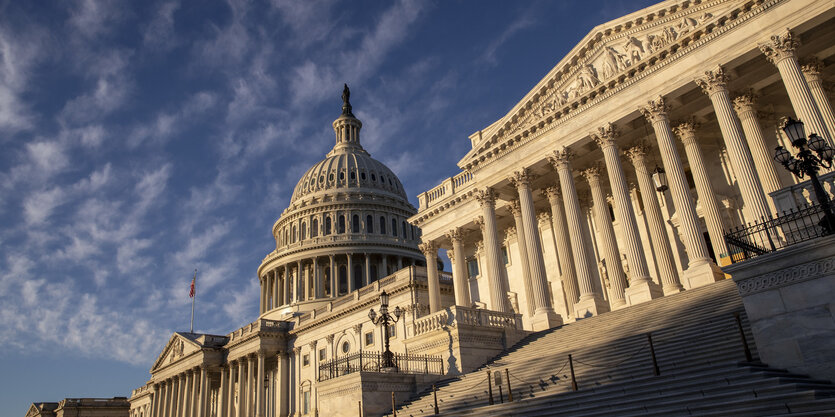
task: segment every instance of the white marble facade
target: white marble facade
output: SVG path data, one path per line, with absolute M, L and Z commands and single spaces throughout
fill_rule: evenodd
M 814 0 L 669 0 L 596 27 L 502 118 L 469 136 L 473 148 L 459 160 L 460 173 L 418 196 L 419 208 L 412 208 L 397 177 L 363 150 L 358 137 L 362 123 L 353 116 L 346 96 L 343 114 L 333 124 L 338 142 L 324 160 L 311 168 L 298 183 L 290 203 L 272 228 L 277 245 L 257 269 L 261 285 L 260 318 L 226 335 L 174 334 L 151 370 L 152 378 L 131 396 L 131 416 L 275 416 L 323 414 L 317 407 L 318 364 L 351 352 L 380 349 L 381 333 L 366 319 L 367 310 L 377 305 L 383 288 L 407 312 L 395 328 L 392 350 L 405 353 L 422 331 L 414 327 L 451 306 L 476 307 L 497 314 L 520 314 L 524 330 L 539 330 L 726 279 L 718 267 L 730 261 L 721 233 L 730 228 L 772 215 L 786 205 L 771 197 L 802 201 L 803 186 L 770 158 L 774 147 L 787 141 L 777 129 L 783 115 L 801 119 L 808 129 L 833 143 L 832 83 L 835 79 L 835 4 Z M 657 165 L 666 171 L 670 188 L 657 193 L 651 176 Z M 447 249 L 452 274 L 437 271 L 438 250 Z

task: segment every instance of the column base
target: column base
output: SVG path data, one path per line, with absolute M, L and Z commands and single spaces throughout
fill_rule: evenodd
M 595 316 L 610 311 L 609 305 L 597 293 L 591 298 L 585 299 L 581 298 L 574 306 L 576 320 Z
M 611 296 L 611 290 L 609 293 L 610 297 L 609 298 L 609 304 L 611 311 L 613 311 L 625 308 L 629 306 L 630 305 L 627 300 L 627 298 L 620 298 L 616 299 Z
M 536 311 L 532 319 L 532 327 L 534 331 L 538 331 L 545 330 L 563 325 L 563 321 L 561 317 L 555 313 L 554 309 L 548 308 L 541 308 Z
M 629 305 L 634 305 L 649 301 L 663 296 L 664 294 L 660 286 L 650 280 L 648 280 L 632 284 L 625 291 L 626 298 Z
M 666 296 L 676 294 L 684 291 L 684 287 L 680 284 L 677 284 L 673 285 L 669 285 L 662 288 L 663 292 L 663 295 Z
M 714 282 L 725 280 L 725 275 L 718 266 L 709 259 L 696 263 L 691 263 L 687 270 L 683 272 L 683 280 L 686 285 L 686 287 L 690 289 L 710 284 Z

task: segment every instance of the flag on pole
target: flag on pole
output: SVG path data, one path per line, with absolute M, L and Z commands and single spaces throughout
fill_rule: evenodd
M 196 273 L 191 282 L 189 294 L 190 299 L 191 298 L 193 298 L 195 294 L 195 287 Z
M 194 272 L 193 278 L 190 287 L 189 296 L 192 300 L 191 317 L 191 321 L 190 332 L 193 333 L 194 314 L 195 294 L 195 286 L 197 269 L 195 269 Z

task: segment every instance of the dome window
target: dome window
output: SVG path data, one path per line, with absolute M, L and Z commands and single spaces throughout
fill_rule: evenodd
M 320 183 L 324 182 L 324 176 L 322 175 L 319 176 L 319 181 Z
M 363 181 L 366 180 L 366 174 L 363 170 L 363 172 L 361 172 L 361 178 Z
M 373 218 L 371 215 L 367 215 L 366 220 L 366 232 L 369 234 L 373 233 Z
M 329 181 L 332 182 L 333 182 L 334 178 L 333 173 L 332 173 L 330 174 L 329 175 Z
M 386 181 L 386 178 L 385 177 L 381 175 L 380 178 L 381 182 L 385 185 Z
M 375 174 L 372 173 L 371 176 L 372 181 L 376 181 L 376 177 Z
M 339 175 L 339 179 L 340 181 L 344 180 L 344 172 L 340 172 Z
M 350 174 L 350 176 L 351 180 L 355 180 L 356 178 L 356 173 L 352 171 Z

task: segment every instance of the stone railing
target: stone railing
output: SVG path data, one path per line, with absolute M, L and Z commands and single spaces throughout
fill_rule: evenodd
M 259 319 L 232 332 L 227 335 L 230 342 L 240 339 L 250 334 L 259 332 L 260 331 L 285 331 L 289 329 L 289 323 L 284 321 L 264 319 Z
M 417 336 L 428 332 L 458 325 L 478 326 L 485 327 L 522 330 L 521 316 L 513 313 L 505 313 L 489 310 L 458 306 L 451 306 L 437 312 L 417 319 L 414 323 L 414 330 L 413 334 Z
M 799 208 L 817 203 L 811 180 L 806 181 L 786 187 L 769 194 L 773 200 L 778 213 L 788 212 Z M 833 171 L 819 176 L 820 181 L 824 189 L 831 199 L 835 199 L 835 171 Z
M 133 390 L 132 389 L 131 398 L 135 398 L 144 394 L 150 390 L 150 386 L 149 385 L 145 385 L 140 387 Z
M 450 177 L 445 180 L 439 185 L 425 192 L 418 195 L 419 203 L 419 211 L 428 208 L 434 203 L 454 194 L 461 189 L 472 184 L 473 174 L 467 171 L 464 171 L 452 177 Z

